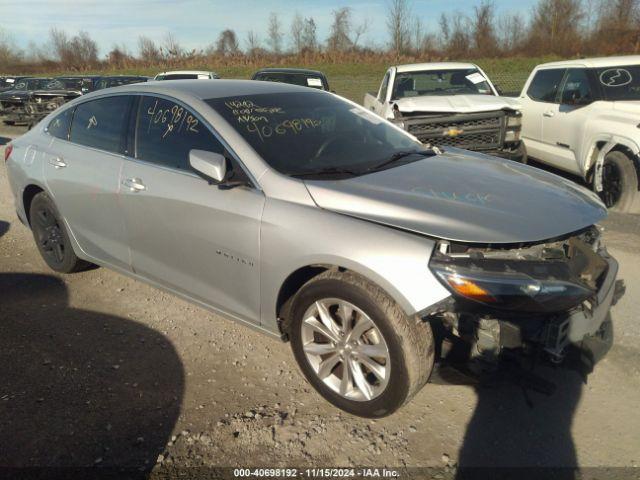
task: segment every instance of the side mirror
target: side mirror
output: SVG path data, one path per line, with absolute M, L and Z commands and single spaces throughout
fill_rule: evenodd
M 189 161 L 191 166 L 198 172 L 215 183 L 222 183 L 226 177 L 226 158 L 221 154 L 208 151 L 192 149 L 189 154 Z
M 504 92 L 500 87 L 496 87 L 496 91 L 498 96 L 504 96 Z

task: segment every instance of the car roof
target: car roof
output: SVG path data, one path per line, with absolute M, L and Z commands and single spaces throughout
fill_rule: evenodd
M 478 68 L 476 64 L 471 63 L 453 62 L 433 62 L 429 63 L 419 63 L 411 64 L 399 65 L 395 67 L 398 73 L 416 71 L 440 70 L 447 69 L 465 69 Z
M 299 74 L 314 75 L 323 77 L 325 75 L 321 72 L 316 70 L 296 68 L 278 68 L 272 67 L 274 68 L 264 68 L 259 70 L 255 72 L 254 76 L 260 73 L 288 73 Z
M 105 76 L 99 76 L 97 77 L 103 79 L 122 78 L 149 78 L 142 75 L 107 75 Z
M 563 67 L 580 66 L 590 68 L 598 68 L 611 66 L 640 65 L 640 55 L 628 55 L 626 56 L 596 57 L 592 58 L 566 60 L 546 63 L 540 65 L 536 68 L 546 68 Z
M 200 80 L 167 80 L 165 81 L 139 83 L 110 88 L 108 93 L 130 93 L 134 92 L 162 94 L 170 96 L 195 98 L 203 100 L 207 99 L 262 94 L 291 93 L 297 92 L 304 93 L 313 93 L 324 94 L 321 90 L 310 89 L 306 87 L 276 82 L 269 82 L 249 80 L 217 80 L 213 82 L 204 82 Z M 85 98 L 99 95 L 102 90 L 85 96 Z

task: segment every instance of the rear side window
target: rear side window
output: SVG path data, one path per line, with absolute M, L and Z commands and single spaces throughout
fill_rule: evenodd
M 70 140 L 75 143 L 115 153 L 122 153 L 124 149 L 124 135 L 128 122 L 129 109 L 132 96 L 111 96 L 83 103 L 77 106 L 72 122 Z
M 167 99 L 149 96 L 143 96 L 139 106 L 136 129 L 136 158 L 163 166 L 185 170 L 189 169 L 189 152 L 193 149 L 204 150 L 217 153 L 223 153 L 224 147 L 193 113 L 180 104 Z
M 536 73 L 527 91 L 527 94 L 532 100 L 549 103 L 556 103 L 556 99 L 558 90 L 564 75 L 565 69 L 550 69 L 546 70 L 541 70 Z
M 47 132 L 51 135 L 57 138 L 68 140 L 69 138 L 69 130 L 73 113 L 74 108 L 68 108 L 53 118 L 47 127 Z

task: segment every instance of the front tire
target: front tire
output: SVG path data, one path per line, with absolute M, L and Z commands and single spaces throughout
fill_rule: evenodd
M 638 178 L 636 169 L 632 160 L 622 152 L 618 151 L 610 152 L 605 156 L 602 173 L 602 191 L 598 193 L 606 207 L 611 211 L 625 213 L 631 212 L 635 200 L 638 195 Z
M 433 368 L 434 356 L 434 342 L 430 325 L 419 318 L 407 315 L 382 289 L 353 273 L 329 270 L 313 278 L 302 287 L 293 300 L 291 311 L 290 336 L 294 355 L 305 377 L 324 398 L 337 407 L 358 416 L 376 418 L 390 415 L 411 399 L 426 383 Z
M 29 212 L 30 223 L 35 242 L 42 258 L 52 270 L 62 273 L 72 273 L 89 268 L 91 264 L 78 258 L 72 248 L 69 235 L 54 203 L 45 192 L 39 192 L 32 200 Z

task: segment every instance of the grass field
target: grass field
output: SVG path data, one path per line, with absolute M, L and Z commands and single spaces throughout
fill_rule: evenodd
M 332 89 L 341 95 L 359 103 L 363 101 L 365 92 L 377 90 L 384 74 L 390 65 L 386 63 L 321 63 L 298 65 L 294 64 L 278 65 L 277 66 L 297 67 L 314 69 L 322 71 L 327 75 Z M 474 59 L 470 60 L 485 70 L 497 87 L 501 88 L 505 94 L 519 93 L 531 70 L 538 64 L 554 60 L 552 57 L 536 58 L 526 58 L 519 57 L 502 59 Z M 179 68 L 210 70 L 215 71 L 223 78 L 249 78 L 257 69 L 255 65 L 223 66 L 212 64 L 193 64 Z M 97 72 L 103 74 L 137 74 L 153 76 L 162 68 L 155 68 Z M 267 64 L 260 67 L 276 66 Z

